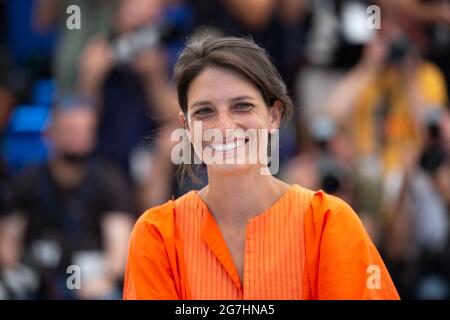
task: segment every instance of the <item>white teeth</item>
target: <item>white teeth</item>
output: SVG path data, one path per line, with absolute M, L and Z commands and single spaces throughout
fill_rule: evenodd
M 213 150 L 218 151 L 229 151 L 240 147 L 245 144 L 245 141 L 243 140 L 239 140 L 241 141 L 225 144 L 211 144 L 210 146 Z

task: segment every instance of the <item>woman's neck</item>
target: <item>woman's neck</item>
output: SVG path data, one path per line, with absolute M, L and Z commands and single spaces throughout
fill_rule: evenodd
M 229 225 L 240 225 L 245 224 L 251 218 L 265 211 L 285 193 L 290 186 L 274 177 L 270 175 L 261 175 L 259 169 L 231 176 L 222 175 L 218 175 L 208 172 L 208 185 L 199 192 L 199 196 L 204 200 L 214 217 L 219 223 L 223 223 Z

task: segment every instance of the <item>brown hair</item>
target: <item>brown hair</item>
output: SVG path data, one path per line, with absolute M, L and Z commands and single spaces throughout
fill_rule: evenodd
M 179 104 L 183 113 L 187 114 L 188 104 L 187 97 L 190 86 L 193 80 L 207 67 L 218 67 L 232 70 L 243 76 L 256 86 L 260 92 L 267 106 L 272 107 L 275 101 L 280 101 L 282 105 L 282 123 L 286 123 L 293 111 L 293 103 L 287 92 L 286 86 L 280 75 L 272 63 L 270 58 L 264 49 L 258 46 L 253 40 L 249 39 L 234 37 L 221 37 L 209 35 L 205 36 L 192 38 L 181 53 L 175 65 L 174 76 Z M 179 173 L 181 173 L 181 184 L 185 172 L 195 181 L 198 181 L 191 166 L 183 164 L 180 168 Z

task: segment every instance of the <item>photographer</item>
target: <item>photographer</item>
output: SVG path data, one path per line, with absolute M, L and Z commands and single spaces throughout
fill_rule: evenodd
M 427 177 L 421 180 L 428 180 L 428 188 L 423 186 L 424 182 L 417 178 L 412 187 L 412 195 L 415 200 L 413 212 L 416 224 L 415 228 L 418 250 L 417 259 L 414 263 L 417 269 L 417 275 L 414 282 L 417 299 L 450 299 L 450 183 L 450 169 L 449 136 L 450 116 L 448 111 L 444 111 L 429 119 L 428 124 L 428 133 L 424 150 L 420 159 L 420 168 L 417 174 L 420 178 L 420 172 Z M 423 192 L 429 190 L 429 193 Z
M 352 131 L 352 138 L 358 155 L 357 164 L 358 171 L 365 179 L 364 185 L 373 185 L 380 198 L 379 205 L 372 208 L 372 213 L 385 236 L 385 254 L 389 257 L 388 262 L 398 263 L 399 260 L 406 264 L 414 253 L 413 244 L 416 240 L 417 235 L 414 231 L 413 211 L 410 204 L 411 195 L 409 191 L 414 181 L 418 160 L 424 147 L 428 142 L 423 138 L 427 135 L 429 115 L 444 109 L 448 102 L 445 80 L 441 71 L 432 63 L 422 58 L 423 46 L 421 39 L 402 12 L 392 7 L 383 7 L 382 28 L 380 32 L 366 47 L 360 61 L 336 87 L 328 98 L 326 105 L 337 122 L 349 124 Z M 374 194 L 374 190 L 367 190 L 357 195 L 356 202 L 365 203 Z M 398 289 L 404 297 L 414 294 L 401 284 Z M 404 284 L 411 281 L 412 274 L 403 273 L 407 276 L 400 281 Z M 425 224 L 419 224 L 418 228 L 426 229 Z
M 426 122 L 426 131 L 423 150 L 404 164 L 405 170 L 405 177 L 402 184 L 398 203 L 392 210 L 385 241 L 386 253 L 389 258 L 391 269 L 397 279 L 397 283 L 404 296 L 416 299 L 448 299 L 450 295 L 449 279 L 450 261 L 450 210 L 450 166 L 448 149 L 448 128 L 450 121 L 449 113 L 444 111 L 428 114 Z
M 129 183 L 136 187 L 137 201 L 136 212 L 149 205 L 158 203 L 168 199 L 171 193 L 171 178 L 173 169 L 170 162 L 170 150 L 158 141 L 169 141 L 171 130 L 179 125 L 175 122 L 177 118 L 177 103 L 175 93 L 170 83 L 167 50 L 167 43 L 176 38 L 176 31 L 165 22 L 164 14 L 166 9 L 164 1 L 135 0 L 121 0 L 118 5 L 113 22 L 114 34 L 111 40 L 101 36 L 93 37 L 85 48 L 80 58 L 80 62 L 78 87 L 81 92 L 97 100 L 100 112 L 99 137 L 98 152 L 113 160 L 127 172 Z
M 89 101 L 78 97 L 67 97 L 57 103 L 54 108 L 48 136 L 52 149 L 52 154 L 49 160 L 44 163 L 26 168 L 15 182 L 14 195 L 22 230 L 13 242 L 17 251 L 23 248 L 23 253 L 16 252 L 15 256 L 40 275 L 40 285 L 35 298 L 46 299 L 80 298 L 85 299 L 119 298 L 120 294 L 118 287 L 123 273 L 128 236 L 131 230 L 132 218 L 130 211 L 129 194 L 120 171 L 109 162 L 93 154 L 96 142 L 97 113 Z M 80 290 L 72 290 L 67 284 L 68 275 L 67 269 L 71 264 L 80 268 Z
M 78 58 L 84 47 L 91 37 L 96 34 L 109 34 L 111 30 L 111 17 L 117 5 L 118 0 L 101 0 L 97 1 L 87 0 L 37 0 L 33 2 L 33 28 L 36 32 L 43 33 L 53 30 L 57 31 L 58 37 L 53 60 L 53 67 L 56 87 L 60 95 L 69 94 L 72 92 L 77 80 Z M 81 22 L 80 29 L 73 30 L 68 28 L 67 23 L 69 16 L 66 11 L 72 4 L 79 8 Z
M 315 190 L 321 189 L 331 194 L 341 197 L 347 201 L 352 202 L 353 195 L 354 191 L 355 177 L 352 173 L 354 164 L 354 151 L 349 140 L 350 138 L 348 132 L 342 127 L 337 127 L 328 117 L 324 116 L 313 121 L 309 129 L 311 142 L 309 148 L 290 161 L 283 170 L 282 174 L 284 181 L 291 183 L 296 183 Z

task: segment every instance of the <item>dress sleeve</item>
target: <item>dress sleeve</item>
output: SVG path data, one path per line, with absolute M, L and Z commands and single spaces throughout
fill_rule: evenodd
M 142 215 L 138 220 L 133 230 L 129 243 L 129 250 L 125 274 L 123 299 L 128 300 L 136 300 L 140 299 L 151 300 L 174 300 L 179 299 L 172 269 L 168 252 L 161 233 L 157 226 L 149 221 L 148 217 L 152 215 L 151 210 Z
M 310 213 L 312 225 L 308 236 L 313 237 L 309 250 L 315 250 L 312 262 L 308 265 L 312 269 L 311 276 L 312 298 L 323 300 L 328 299 L 346 299 L 350 300 L 369 299 L 383 300 L 388 299 L 400 299 L 391 278 L 379 253 L 363 226 L 359 218 L 350 206 L 338 198 L 322 194 L 316 197 L 316 203 L 312 203 L 312 209 L 316 211 Z

